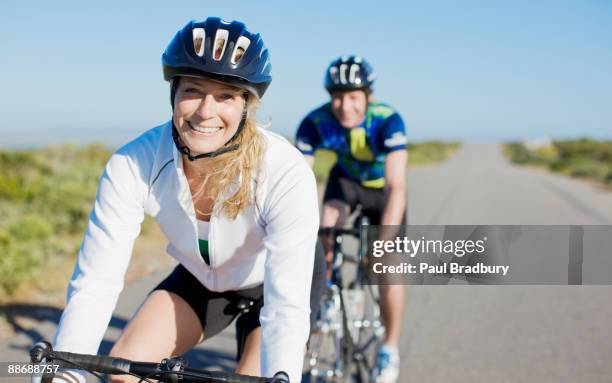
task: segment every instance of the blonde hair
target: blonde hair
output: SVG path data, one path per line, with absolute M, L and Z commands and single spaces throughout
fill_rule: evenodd
M 265 144 L 263 136 L 260 130 L 264 128 L 255 118 L 255 113 L 260 104 L 259 99 L 250 93 L 246 105 L 246 120 L 242 130 L 231 144 L 239 144 L 239 149 L 225 153 L 210 159 L 209 171 L 205 174 L 196 179 L 199 185 L 192 189 L 194 198 L 212 198 L 214 209 L 211 214 L 216 215 L 222 214 L 231 219 L 235 219 L 238 215 L 254 203 L 257 190 L 257 182 L 254 183 L 255 187 L 253 189 L 253 182 L 261 173 L 261 166 L 265 149 Z M 230 196 L 223 195 L 231 190 L 237 190 Z M 223 203 L 216 203 L 219 198 L 224 198 Z

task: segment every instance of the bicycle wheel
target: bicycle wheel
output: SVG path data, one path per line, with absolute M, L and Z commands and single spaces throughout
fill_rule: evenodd
M 353 321 L 350 314 L 350 310 L 347 304 L 349 303 L 346 298 L 344 291 L 340 295 L 340 300 L 342 328 L 342 336 L 340 340 L 341 358 L 340 362 L 341 364 L 341 381 L 348 383 L 353 381 L 353 361 L 354 355 L 353 326 Z
M 345 374 L 344 370 L 346 354 L 343 340 L 344 330 L 342 318 L 340 294 L 334 285 L 324 295 L 321 304 L 321 308 L 316 328 L 312 331 L 306 356 L 304 365 L 305 365 L 302 382 L 314 383 L 327 382 L 344 382 L 344 378 Z
M 378 293 L 376 287 L 369 285 L 364 285 L 353 283 L 345 292 L 347 307 L 346 311 L 349 319 L 348 323 L 353 344 L 352 356 L 353 372 L 354 381 L 359 382 L 369 382 L 371 372 L 374 366 L 377 351 L 381 343 L 384 330 L 380 318 L 380 311 L 378 303 Z

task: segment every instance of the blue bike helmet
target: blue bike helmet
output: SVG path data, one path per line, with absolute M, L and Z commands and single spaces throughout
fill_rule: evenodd
M 203 21 L 191 21 L 174 36 L 162 56 L 164 79 L 170 81 L 177 76 L 208 77 L 220 80 L 248 90 L 260 99 L 272 81 L 269 53 L 260 35 L 250 32 L 243 22 L 236 21 L 228 22 L 216 17 L 210 17 Z
M 183 76 L 205 78 L 224 82 L 246 90 L 245 101 L 250 93 L 258 98 L 262 97 L 272 80 L 269 53 L 260 35 L 250 32 L 243 22 L 236 21 L 228 22 L 217 17 L 210 17 L 203 21 L 191 21 L 176 34 L 167 47 L 162 56 L 164 79 L 171 82 L 171 104 L 174 105 L 174 98 L 179 81 L 174 79 Z M 239 149 L 237 144 L 230 145 L 240 133 L 244 127 L 246 120 L 246 102 L 243 117 L 235 134 L 224 146 L 213 152 L 193 156 L 188 147 L 181 143 L 177 129 L 173 125 L 173 139 L 178 150 L 187 156 L 190 161 L 217 156 L 224 153 Z
M 372 91 L 373 85 L 375 80 L 375 76 L 372 68 L 366 60 L 359 56 L 342 56 L 331 63 L 326 72 L 324 84 L 328 92 L 339 91 L 344 91 L 359 90 Z

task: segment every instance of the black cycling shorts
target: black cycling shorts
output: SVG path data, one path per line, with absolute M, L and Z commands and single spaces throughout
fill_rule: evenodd
M 386 205 L 385 188 L 369 188 L 362 185 L 358 182 L 351 179 L 336 164 L 330 172 L 323 200 L 326 203 L 332 200 L 339 200 L 348 204 L 352 213 L 358 205 L 361 205 L 363 215 L 369 218 L 371 225 L 379 225 Z M 401 225 L 405 225 L 405 213 Z
M 210 291 L 204 286 L 182 265 L 178 265 L 161 283 L 151 291 L 162 290 L 174 293 L 183 299 L 191 306 L 198 316 L 203 329 L 205 340 L 223 331 L 237 316 L 236 331 L 238 346 L 238 359 L 240 358 L 241 348 L 249 333 L 260 326 L 259 315 L 264 303 L 263 296 L 263 285 L 247 289 L 233 291 L 217 292 Z M 325 286 L 326 268 L 322 246 L 318 242 L 317 244 L 311 290 L 310 305 L 311 309 L 310 320 L 311 329 L 315 323 L 321 296 Z M 246 298 L 254 302 L 248 313 L 240 313 L 237 307 L 239 300 Z

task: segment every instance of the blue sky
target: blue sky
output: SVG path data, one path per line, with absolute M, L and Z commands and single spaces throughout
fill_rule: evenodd
M 115 145 L 169 119 L 168 85 L 163 81 L 160 60 L 162 51 L 176 31 L 189 20 L 215 16 L 242 20 L 253 30 L 261 33 L 271 52 L 274 79 L 259 115 L 264 122 L 271 120 L 273 130 L 291 137 L 304 114 L 327 99 L 321 83 L 328 62 L 342 54 L 358 53 L 370 61 L 377 73 L 376 98 L 395 106 L 404 117 L 411 140 L 448 139 L 491 141 L 543 136 L 612 138 L 612 3 L 606 0 L 558 1 L 362 1 L 314 1 L 298 3 L 278 1 L 108 1 L 102 2 L 5 0 L 0 8 L 0 33 L 3 53 L 0 62 L 0 147 L 51 142 L 101 140 Z

